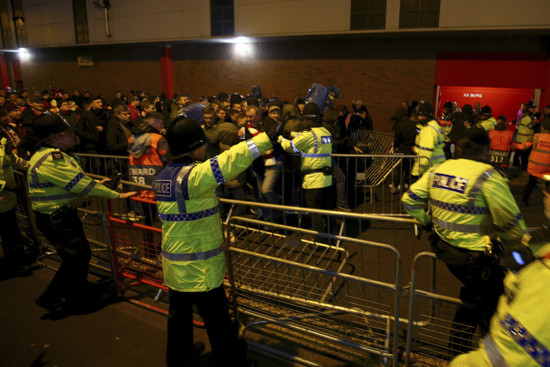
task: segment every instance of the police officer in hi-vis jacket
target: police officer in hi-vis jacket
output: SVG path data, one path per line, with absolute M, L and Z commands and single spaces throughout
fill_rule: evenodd
M 469 353 L 458 356 L 451 361 L 450 367 L 494 367 L 498 366 L 517 367 L 537 367 L 550 365 L 550 317 L 548 317 L 548 305 L 550 300 L 550 247 L 545 238 L 546 244 L 536 252 L 537 259 L 530 263 L 519 258 L 526 266 L 517 272 L 509 271 L 504 280 L 504 294 L 500 297 L 497 310 L 491 320 L 489 333 L 481 340 L 478 349 Z M 544 210 L 546 218 L 550 220 L 550 194 L 544 190 Z
M 225 258 L 222 246 L 223 239 L 216 188 L 227 180 L 231 180 L 250 166 L 254 160 L 273 147 L 265 132 L 233 146 L 219 155 L 206 161 L 206 136 L 203 129 L 196 120 L 180 116 L 169 126 L 166 137 L 169 145 L 168 157 L 171 161 L 157 177 L 152 187 L 157 201 L 159 216 L 162 222 L 162 264 L 165 284 L 170 288 L 169 296 L 170 300 L 168 323 L 167 366 L 182 366 L 188 360 L 199 355 L 205 347 L 201 342 L 193 343 L 193 304 L 205 322 L 216 365 L 221 366 L 231 365 L 246 366 L 246 343 L 237 339 L 238 330 L 230 320 L 227 297 L 223 287 L 225 272 Z
M 474 332 L 479 325 L 483 335 L 488 331 L 489 321 L 496 308 L 498 298 L 503 290 L 502 284 L 504 273 L 495 254 L 496 250 L 492 245 L 497 237 L 502 241 L 505 259 L 513 250 L 528 259 L 532 255 L 529 248 L 524 245 L 528 240 L 525 223 L 511 192 L 506 179 L 497 169 L 487 163 L 489 144 L 487 133 L 482 129 L 470 129 L 468 134 L 457 142 L 456 159 L 446 161 L 428 170 L 402 197 L 405 210 L 427 227 L 433 226 L 432 245 L 439 259 L 444 261 L 449 271 L 463 283 L 460 295 L 462 303 L 455 315 L 451 332 L 450 347 L 455 354 L 469 349 Z M 428 203 L 431 209 L 430 215 L 425 211 Z
M 111 199 L 131 197 L 136 192 L 120 193 L 109 189 L 101 183 L 85 176 L 77 158 L 68 152 L 75 144 L 75 133 L 64 119 L 56 115 L 42 114 L 34 120 L 32 125 L 34 134 L 38 141 L 38 149 L 31 158 L 27 175 L 31 201 L 38 228 L 55 248 L 62 261 L 61 265 L 47 288 L 37 299 L 36 303 L 52 312 L 61 310 L 75 312 L 89 310 L 99 299 L 99 294 L 95 293 L 87 280 L 88 267 L 91 256 L 91 250 L 76 208 L 80 197 L 89 195 Z
M 415 182 L 430 166 L 434 166 L 446 160 L 444 149 L 445 145 L 445 134 L 439 125 L 435 120 L 433 116 L 433 107 L 430 103 L 422 102 L 418 104 L 413 112 L 414 117 L 417 119 L 420 129 L 415 141 L 415 145 L 413 150 L 417 156 L 424 157 L 415 160 L 411 173 L 412 178 Z

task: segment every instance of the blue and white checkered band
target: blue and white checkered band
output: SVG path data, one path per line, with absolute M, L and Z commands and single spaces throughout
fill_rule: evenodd
M 63 188 L 68 191 L 69 191 L 84 177 L 83 173 L 79 173 Z
M 439 173 L 435 173 L 433 177 L 432 188 L 438 188 L 448 190 L 460 193 L 464 193 L 467 187 L 468 180 L 465 178 L 449 175 Z
M 223 184 L 225 181 L 225 179 L 221 171 L 221 169 L 218 162 L 218 157 L 216 156 L 211 159 L 210 158 L 210 163 L 211 167 L 214 177 L 219 185 Z
M 546 367 L 550 367 L 550 353 L 546 347 L 541 343 L 517 320 L 509 314 L 506 314 L 505 319 L 501 321 L 501 325 L 508 333 L 511 338 L 540 366 Z
M 410 189 L 406 191 L 408 192 L 406 193 L 410 196 L 409 197 L 415 201 L 425 201 L 427 200 L 423 199 L 417 195 L 412 191 Z
M 29 186 L 31 188 L 44 188 L 55 187 L 55 184 L 48 182 L 46 183 L 30 183 Z
M 331 153 L 318 154 L 314 154 L 302 153 L 301 156 L 305 158 L 326 158 L 331 157 Z
M 291 141 L 291 144 L 290 142 L 292 150 L 296 153 L 301 153 L 301 151 L 296 148 L 293 141 Z
M 159 213 L 159 218 L 163 221 L 172 222 L 189 221 L 193 221 L 197 220 L 217 214 L 219 210 L 218 206 L 194 213 L 187 213 L 171 214 Z
M 489 210 L 485 207 L 478 207 L 474 206 L 464 205 L 453 204 L 433 199 L 430 199 L 430 203 L 431 205 L 448 211 L 460 213 L 471 214 L 485 215 L 489 214 Z
M 170 180 L 157 180 L 153 183 L 152 187 L 156 198 L 162 197 L 163 198 L 171 198 L 173 194 L 172 181 Z
M 332 144 L 332 136 L 323 136 L 321 139 L 322 144 Z

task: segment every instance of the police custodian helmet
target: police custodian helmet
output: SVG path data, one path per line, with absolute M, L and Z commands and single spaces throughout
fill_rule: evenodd
M 169 158 L 173 160 L 179 158 L 188 153 L 193 151 L 206 143 L 206 136 L 200 124 L 196 120 L 182 116 L 181 116 L 174 120 L 168 128 L 166 135 L 170 151 Z
M 432 117 L 434 112 L 433 105 L 427 102 L 420 102 L 416 107 L 413 112 L 415 114 L 418 116 Z
M 41 141 L 60 133 L 65 131 L 71 129 L 70 125 L 66 120 L 59 116 L 54 114 L 49 114 L 45 113 L 40 115 L 33 120 L 32 124 L 32 128 L 34 136 Z

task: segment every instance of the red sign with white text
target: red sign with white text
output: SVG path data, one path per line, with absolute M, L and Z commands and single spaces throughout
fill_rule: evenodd
M 492 114 L 495 119 L 501 115 L 507 115 L 507 121 L 515 120 L 518 111 L 522 103 L 528 103 L 534 96 L 534 89 L 500 88 L 478 87 L 461 87 L 453 86 L 451 87 L 441 86 L 440 91 L 438 111 L 438 117 L 440 117 L 442 112 L 443 106 L 447 101 L 456 102 L 461 110 L 464 104 L 470 104 L 473 108 L 477 101 L 482 107 L 486 105 L 490 106 L 492 110 Z

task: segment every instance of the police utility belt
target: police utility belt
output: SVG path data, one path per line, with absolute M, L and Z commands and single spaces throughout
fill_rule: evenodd
M 501 249 L 493 243 L 492 249 L 484 251 L 476 251 L 464 249 L 454 246 L 441 239 L 436 233 L 432 233 L 430 236 L 431 245 L 438 258 L 448 264 L 456 266 L 473 265 L 479 265 L 486 262 L 498 262 L 501 251 Z
M 302 170 L 302 173 L 304 176 L 309 174 L 316 173 L 322 173 L 327 176 L 332 175 L 333 175 L 333 168 L 330 166 L 326 166 L 321 168 L 316 169 Z

